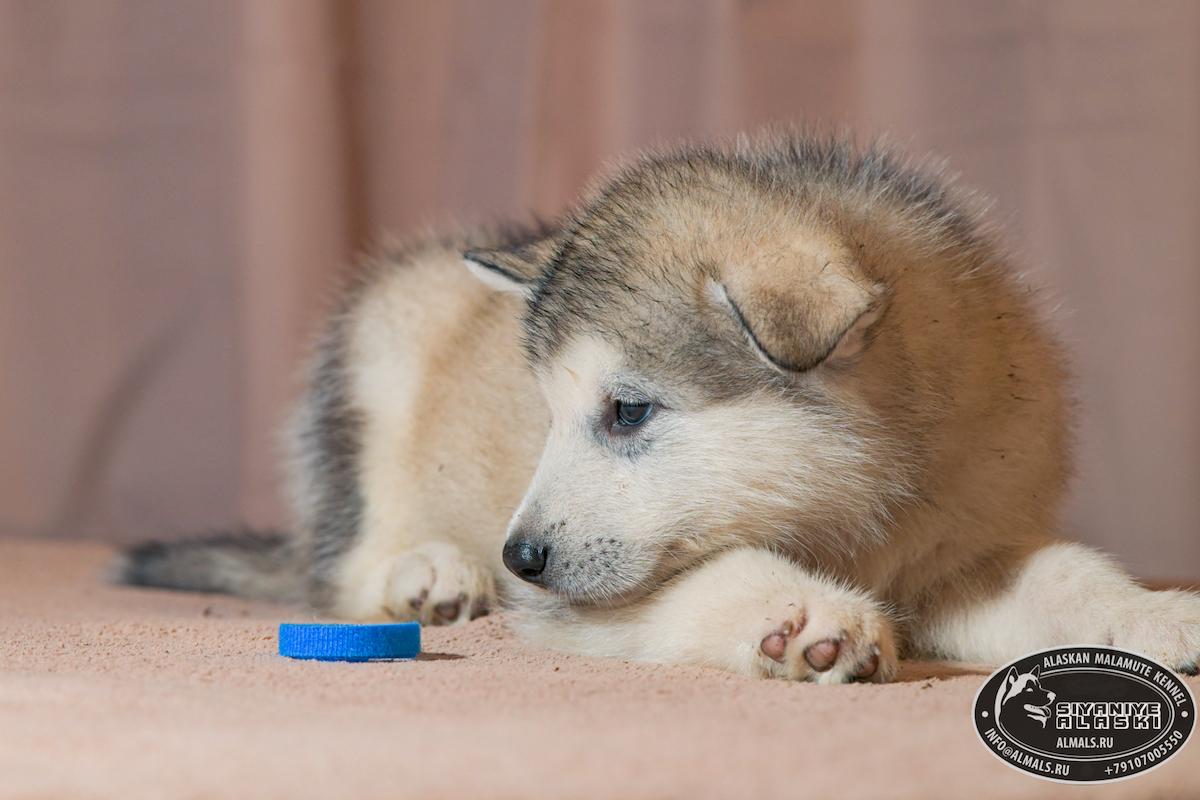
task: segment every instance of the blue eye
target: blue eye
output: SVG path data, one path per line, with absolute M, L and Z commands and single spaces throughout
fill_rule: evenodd
M 650 403 L 631 403 L 618 400 L 614 400 L 614 409 L 616 422 L 619 426 L 634 427 L 641 425 L 651 416 L 654 406 Z

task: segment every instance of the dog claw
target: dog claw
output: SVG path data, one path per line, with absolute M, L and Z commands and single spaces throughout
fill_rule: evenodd
M 818 672 L 824 672 L 832 668 L 838 657 L 840 649 L 840 641 L 832 639 L 826 639 L 818 642 L 808 647 L 804 652 L 805 659 L 811 668 Z

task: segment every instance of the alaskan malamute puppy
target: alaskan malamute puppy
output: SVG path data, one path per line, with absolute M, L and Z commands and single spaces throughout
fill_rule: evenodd
M 318 344 L 307 393 L 288 432 L 295 536 L 232 536 L 137 547 L 126 555 L 121 574 L 128 583 L 298 600 L 344 618 L 464 622 L 504 601 L 519 629 L 541 643 L 577 652 L 721 667 L 738 673 L 831 683 L 891 678 L 900 653 L 995 663 L 1047 646 L 1091 642 L 1132 649 L 1194 674 L 1200 649 L 1200 597 L 1185 592 L 1148 592 L 1097 551 L 1054 539 L 1068 472 L 1071 412 L 1063 353 L 1039 320 L 1033 296 L 968 204 L 931 173 L 877 149 L 858 151 L 844 143 L 786 134 L 718 149 L 691 147 L 646 156 L 612 174 L 557 224 L 543 229 L 423 241 L 370 261 Z

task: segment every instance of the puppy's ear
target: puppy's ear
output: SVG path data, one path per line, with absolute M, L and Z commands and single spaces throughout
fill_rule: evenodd
M 867 348 L 873 328 L 882 315 L 886 298 L 884 288 L 867 282 L 850 269 L 825 263 L 821 269 L 788 268 L 786 264 L 772 263 L 763 268 L 743 267 L 727 270 L 712 287 L 715 299 L 731 313 L 747 341 L 760 357 L 777 370 L 788 373 L 803 372 L 825 363 L 836 364 L 849 362 Z
M 511 248 L 483 249 L 469 249 L 463 255 L 465 264 L 471 273 L 491 288 L 501 291 L 517 293 L 526 296 L 530 295 L 536 282 L 557 248 L 557 239 L 553 235 Z
M 1035 679 L 1040 679 L 1040 664 L 1032 669 L 1030 673 Z
M 1005 684 L 1010 687 L 1016 683 L 1018 679 L 1018 674 L 1015 667 L 1011 667 L 1005 677 Z

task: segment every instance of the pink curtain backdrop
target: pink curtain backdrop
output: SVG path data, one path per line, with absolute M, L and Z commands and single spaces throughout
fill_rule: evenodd
M 132 539 L 236 524 L 280 524 L 274 433 L 296 386 L 297 365 L 331 292 L 357 252 L 385 231 L 400 236 L 432 223 L 559 211 L 606 158 L 662 139 L 727 135 L 772 121 L 806 120 L 851 125 L 864 136 L 887 132 L 913 152 L 943 154 L 965 182 L 991 196 L 1031 276 L 1063 302 L 1058 324 L 1075 351 L 1080 401 L 1079 478 L 1067 514 L 1071 535 L 1113 551 L 1144 576 L 1200 578 L 1200 6 L 1194 2 L 993 2 L 989 0 L 814 2 L 758 0 L 442 0 L 431 2 L 0 0 L 0 449 L 0 535 Z

